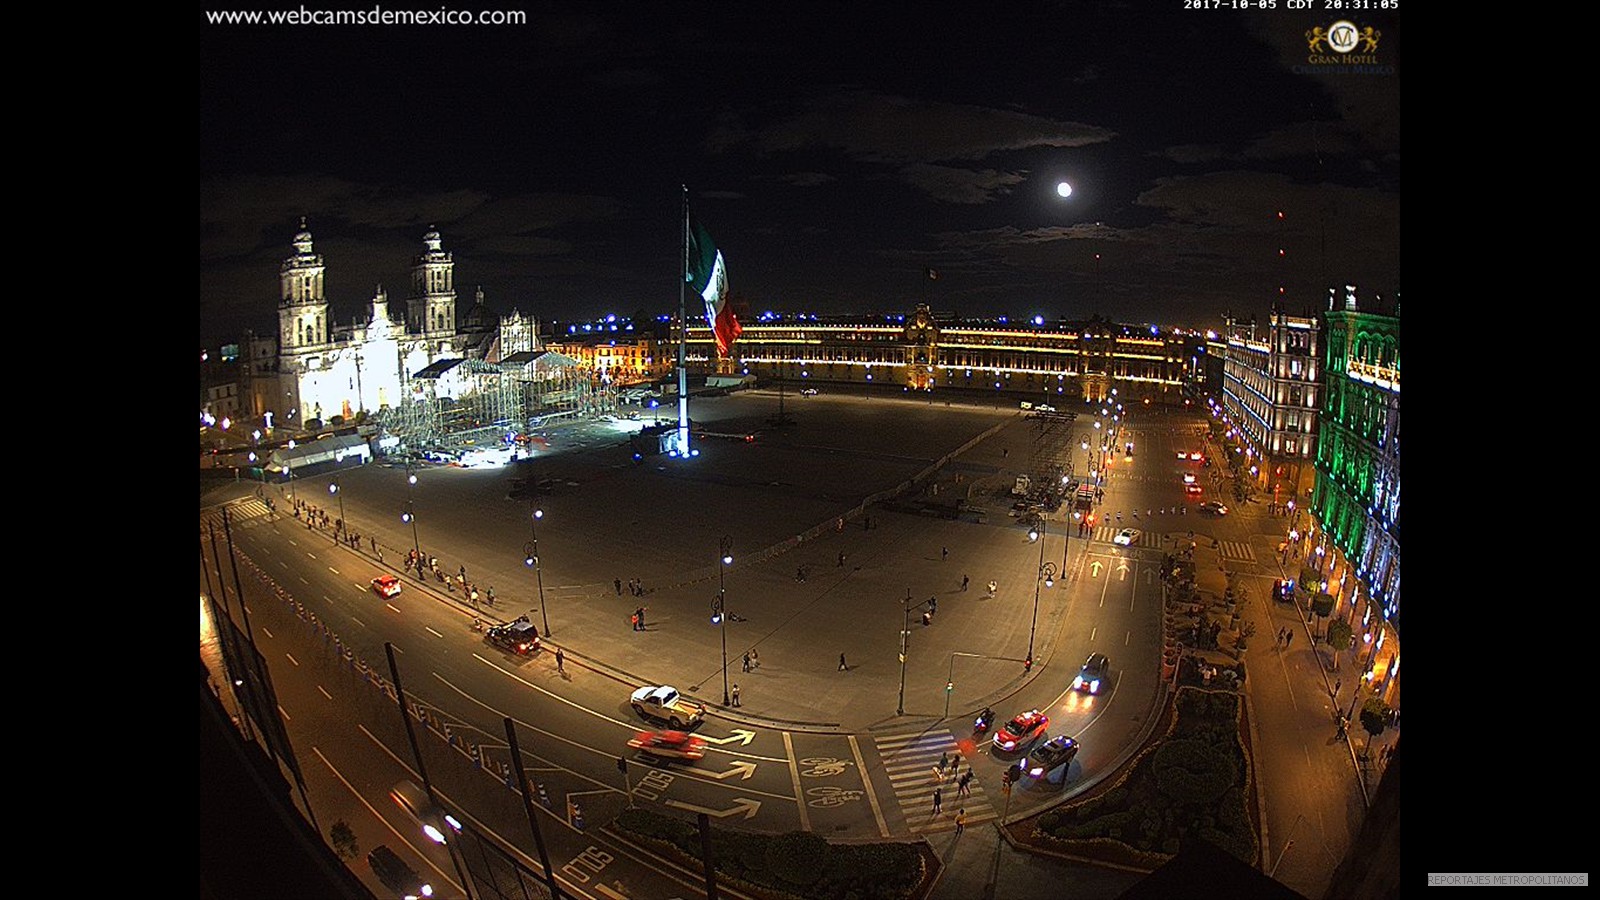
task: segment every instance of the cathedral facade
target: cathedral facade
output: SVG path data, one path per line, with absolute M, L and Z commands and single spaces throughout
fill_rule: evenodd
M 327 422 L 337 415 L 349 421 L 362 411 L 371 413 L 425 398 L 425 386 L 412 377 L 440 360 L 475 358 L 493 360 L 500 352 L 502 322 L 487 311 L 481 289 L 476 292 L 474 306 L 458 320 L 453 255 L 442 248 L 441 234 L 431 228 L 423 237 L 423 251 L 413 259 L 409 291 L 404 310 L 393 309 L 381 284 L 367 305 L 365 319 L 338 327 L 332 322 L 324 282 L 326 265 L 303 221 L 293 241 L 294 253 L 281 263 L 278 342 L 276 411 L 280 422 L 298 424 L 313 420 Z M 509 322 L 514 342 L 524 349 L 535 349 L 538 323 L 514 312 Z

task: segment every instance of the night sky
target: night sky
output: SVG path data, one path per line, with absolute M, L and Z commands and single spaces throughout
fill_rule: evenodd
M 200 93 L 200 335 L 209 345 L 235 339 L 245 327 L 275 334 L 278 268 L 303 215 L 328 266 L 327 289 L 338 322 L 354 319 L 380 282 L 400 301 L 424 231 L 436 224 L 455 260 L 460 313 L 480 283 L 494 312 L 517 308 L 547 320 L 674 312 L 680 274 L 680 185 L 727 260 L 731 292 L 752 312 L 896 313 L 922 302 L 967 317 L 1087 318 L 1215 328 L 1224 312 L 1262 315 L 1277 301 L 1294 314 L 1322 307 L 1328 285 L 1349 283 L 1387 295 L 1399 288 L 1399 17 L 1391 12 L 1341 16 L 1382 33 L 1375 55 L 1387 74 L 1309 74 L 1307 29 L 1335 21 L 1324 12 L 1184 10 L 1182 0 L 1131 3 L 899 4 L 662 3 L 527 5 L 489 1 L 463 8 L 528 9 L 527 25 L 201 26 Z

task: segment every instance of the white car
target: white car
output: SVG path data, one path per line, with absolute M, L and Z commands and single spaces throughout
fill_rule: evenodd
M 1182 479 L 1185 484 L 1190 484 L 1195 483 L 1196 477 L 1193 472 L 1183 472 Z
M 1210 513 L 1219 516 L 1224 516 L 1228 514 L 1228 507 L 1220 502 L 1216 501 L 1208 501 L 1200 505 L 1200 511 Z
M 801 395 L 806 396 L 816 396 L 818 393 L 818 389 L 807 387 L 800 391 Z
M 1124 546 L 1130 546 L 1139 539 L 1140 533 L 1137 529 L 1127 528 L 1120 531 L 1113 539 L 1113 544 Z
M 662 685 L 641 687 L 633 692 L 630 698 L 630 704 L 637 713 L 646 718 L 667 721 L 674 730 L 682 730 L 687 727 L 699 724 L 703 720 L 704 707 L 684 699 L 674 687 Z

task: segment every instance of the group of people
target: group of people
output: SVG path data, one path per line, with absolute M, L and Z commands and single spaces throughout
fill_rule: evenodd
M 629 580 L 627 584 L 631 596 L 638 597 L 644 596 L 645 590 L 642 586 L 642 579 L 635 578 Z M 614 579 L 614 585 L 618 596 L 622 596 L 622 582 L 620 578 Z

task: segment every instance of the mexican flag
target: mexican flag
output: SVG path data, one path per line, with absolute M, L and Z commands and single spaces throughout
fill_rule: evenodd
M 692 223 L 689 237 L 688 270 L 685 274 L 685 281 L 705 300 L 707 324 L 714 332 L 720 355 L 726 356 L 742 329 L 727 302 L 727 275 L 723 257 L 704 228 L 697 223 Z

